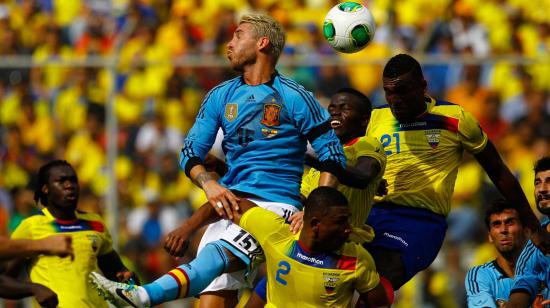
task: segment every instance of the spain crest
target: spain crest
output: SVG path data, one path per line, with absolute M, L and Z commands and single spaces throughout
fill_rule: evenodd
M 231 122 L 237 117 L 238 113 L 238 105 L 234 103 L 228 103 L 227 105 L 226 103 L 224 117 L 230 122 Z
M 264 104 L 264 108 L 263 117 L 261 121 L 261 123 L 267 126 L 276 126 L 280 124 L 280 114 L 281 106 L 273 103 L 269 103 L 271 104 Z

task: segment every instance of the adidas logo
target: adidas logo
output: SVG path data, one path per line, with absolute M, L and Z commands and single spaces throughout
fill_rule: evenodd
M 255 100 L 255 96 L 252 94 L 246 98 L 246 102 L 256 101 Z

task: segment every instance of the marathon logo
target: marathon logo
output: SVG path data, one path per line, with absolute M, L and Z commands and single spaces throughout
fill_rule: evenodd
M 403 239 L 401 237 L 384 232 L 383 235 L 383 236 L 396 240 L 400 242 L 405 246 L 408 247 L 409 244 Z
M 303 253 L 298 252 L 296 256 L 301 259 L 313 264 L 320 265 L 322 266 L 324 263 L 324 261 L 323 260 L 315 259 L 317 258 L 307 256 L 302 254 Z

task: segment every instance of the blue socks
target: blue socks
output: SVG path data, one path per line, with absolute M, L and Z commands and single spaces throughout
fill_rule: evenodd
M 199 253 L 196 258 L 189 263 L 177 267 L 153 282 L 142 286 L 146 291 L 150 298 L 150 302 L 151 306 L 157 305 L 180 298 L 191 297 L 198 295 L 203 290 L 217 277 L 226 271 L 230 262 L 224 251 L 222 246 L 215 242 L 210 242 Z

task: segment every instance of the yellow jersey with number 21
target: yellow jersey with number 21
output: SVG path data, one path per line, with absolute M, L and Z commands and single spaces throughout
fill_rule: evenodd
M 375 137 L 383 144 L 387 158 L 387 163 L 384 177 L 388 183 L 388 194 L 381 197 L 375 196 L 375 202 L 385 201 L 404 206 L 423 208 L 441 215 L 447 215 L 450 210 L 450 203 L 458 170 L 464 151 L 476 154 L 482 151 L 487 144 L 488 138 L 479 125 L 477 120 L 460 106 L 449 102 L 429 99 L 426 112 L 414 121 L 403 123 L 398 122 L 387 105 L 373 110 L 367 131 L 367 136 Z

